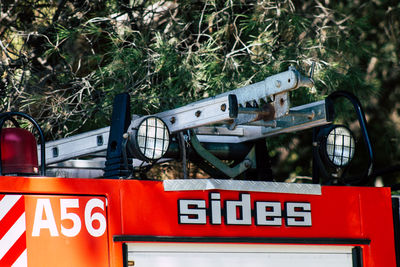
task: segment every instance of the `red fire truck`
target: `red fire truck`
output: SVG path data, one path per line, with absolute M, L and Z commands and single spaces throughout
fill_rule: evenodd
M 291 67 L 288 71 L 271 76 L 264 81 L 182 107 L 149 116 L 139 117 L 130 115 L 128 94 L 118 95 L 115 100 L 111 126 L 63 139 L 45 143 L 43 134 L 38 124 L 25 113 L 11 112 L 0 115 L 1 140 L 0 219 L 0 266 L 194 266 L 308 266 L 358 266 L 378 267 L 397 266 L 398 256 L 399 200 L 391 196 L 391 189 L 361 186 L 373 173 L 373 155 L 361 106 L 354 96 L 345 92 L 337 92 L 322 101 L 290 108 L 288 93 L 299 87 L 312 85 L 311 79 L 301 75 Z M 312 183 L 287 183 L 272 181 L 265 137 L 302 130 L 313 127 L 313 170 Z M 333 124 L 335 99 L 343 97 L 349 99 L 355 109 L 368 158 L 364 173 L 358 176 L 349 175 L 348 169 L 355 154 L 355 140 L 348 127 Z M 157 163 L 173 161 L 182 162 L 183 175 L 180 179 L 156 180 L 147 173 Z M 189 179 L 187 173 L 188 161 L 197 165 L 212 178 Z M 22 118 L 31 122 L 39 133 L 40 147 L 31 133 L 19 127 L 18 122 Z

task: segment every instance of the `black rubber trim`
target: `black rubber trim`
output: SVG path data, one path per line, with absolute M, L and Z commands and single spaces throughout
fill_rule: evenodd
M 358 246 L 352 249 L 352 255 L 353 267 L 363 267 L 363 261 L 362 248 Z
M 400 240 L 398 237 L 400 234 L 400 202 L 399 198 L 395 197 L 393 197 L 392 200 L 392 209 L 393 215 L 394 233 L 395 248 L 396 258 L 396 266 L 400 267 Z
M 292 238 L 270 237 L 272 238 L 264 237 L 183 237 L 161 236 L 148 236 L 126 235 L 116 235 L 112 238 L 114 242 L 174 242 L 178 243 L 183 242 L 208 243 L 261 243 L 284 244 L 316 244 L 339 245 L 369 245 L 372 240 L 366 239 L 340 238 Z
M 123 256 L 123 267 L 128 267 L 128 249 L 126 244 L 124 244 L 126 243 L 122 244 Z

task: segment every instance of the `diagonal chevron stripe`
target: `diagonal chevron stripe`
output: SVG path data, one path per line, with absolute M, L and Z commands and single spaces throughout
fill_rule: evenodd
M 0 221 L 0 239 L 4 238 L 3 237 L 7 232 L 14 224 L 18 218 L 22 215 L 25 210 L 25 204 L 24 197 L 21 197 Z M 0 266 L 4 266 L 1 263 Z
M 0 266 L 11 266 L 14 262 L 18 261 L 17 260 L 21 255 L 27 248 L 26 243 L 26 233 L 24 233 L 16 242 L 11 248 L 3 257 L 4 258 L 0 259 Z
M 27 265 L 27 250 L 25 249 L 24 251 L 14 263 L 11 267 L 26 267 Z
M 22 196 L 23 195 L 5 195 L 0 201 L 0 222 L 8 212 Z
M 16 242 L 20 237 L 20 236 L 26 232 L 25 217 L 25 211 L 18 219 L 15 223 L 3 237 L 0 241 L 0 259 L 4 258 L 3 257 L 8 251 Z

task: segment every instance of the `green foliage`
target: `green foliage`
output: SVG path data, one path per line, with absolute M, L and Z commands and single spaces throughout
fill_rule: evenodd
M 294 65 L 304 73 L 308 72 L 313 61 L 316 65 L 313 90 L 303 88 L 291 93 L 293 106 L 324 98 L 335 90 L 347 90 L 358 96 L 366 108 L 377 157 L 377 167 L 398 163 L 400 154 L 399 143 L 399 108 L 397 101 L 400 96 L 399 82 L 400 78 L 399 55 L 400 4 L 389 1 L 259 1 L 241 0 L 221 1 L 209 0 L 155 1 L 125 0 L 101 1 L 53 1 L 17 0 L 0 3 L 1 14 L 0 31 L 1 47 L 0 83 L 2 97 L 0 103 L 2 111 L 13 109 L 29 113 L 40 121 L 48 140 L 108 125 L 114 95 L 127 91 L 131 95 L 133 112 L 137 114 L 149 114 L 169 109 L 261 80 Z M 298 138 L 288 135 L 267 140 L 275 162 L 285 162 L 275 171 L 280 178 L 310 173 L 310 143 L 308 132 Z M 350 122 L 355 119 L 345 105 L 341 105 L 338 119 Z M 392 176 L 387 181 L 394 182 L 398 176 Z

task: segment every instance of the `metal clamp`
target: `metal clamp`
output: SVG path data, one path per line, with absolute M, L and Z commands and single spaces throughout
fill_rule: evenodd
M 213 166 L 226 175 L 231 178 L 235 178 L 244 172 L 252 167 L 255 167 L 256 162 L 255 161 L 256 156 L 255 147 L 253 147 L 242 162 L 233 167 L 230 167 L 223 162 L 204 148 L 193 132 L 191 135 L 191 144 L 193 148 L 198 154 L 200 156 L 205 160 L 212 164 Z

